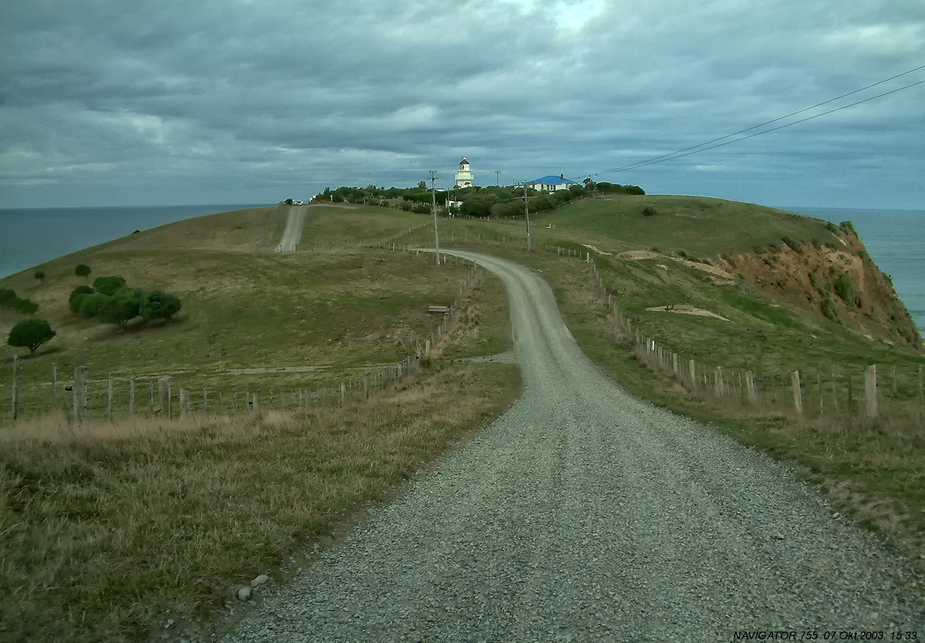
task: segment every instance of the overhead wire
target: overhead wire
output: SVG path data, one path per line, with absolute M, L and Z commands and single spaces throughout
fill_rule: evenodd
M 731 140 L 726 140 L 792 117 L 862 92 L 923 69 L 925 64 L 880 81 L 813 105 L 741 130 L 692 146 L 669 153 L 653 157 L 619 167 L 598 172 L 593 175 L 613 173 L 637 168 L 681 158 L 727 145 L 752 138 L 824 116 L 864 103 L 920 85 L 925 84 L 925 80 L 919 81 L 814 115 L 757 132 Z

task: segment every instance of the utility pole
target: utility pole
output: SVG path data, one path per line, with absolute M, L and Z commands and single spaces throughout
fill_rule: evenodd
M 528 182 L 524 181 L 523 185 L 524 189 L 524 194 L 523 198 L 525 206 L 526 233 L 527 237 L 527 251 L 532 252 L 531 241 L 530 227 L 529 212 L 528 201 L 530 197 L 528 195 Z
M 439 246 L 439 240 L 438 225 L 436 204 L 435 191 L 435 183 L 436 171 L 431 169 L 432 195 L 432 206 L 434 219 L 435 241 L 435 253 L 437 266 L 439 266 L 441 262 Z

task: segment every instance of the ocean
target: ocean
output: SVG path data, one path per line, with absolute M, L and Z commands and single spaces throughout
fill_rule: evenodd
M 43 262 L 86 248 L 127 236 L 136 230 L 145 230 L 171 223 L 204 215 L 257 206 L 253 205 L 189 205 L 185 206 L 148 206 L 61 208 L 0 209 L 0 278 L 39 266 Z
M 258 206 L 243 203 L 239 205 L 206 205 L 184 206 L 71 208 L 0 209 L 0 278 L 36 267 L 45 261 L 82 249 L 129 235 L 135 230 L 145 230 L 166 224 L 207 214 Z M 882 210 L 831 208 L 811 208 L 791 206 L 783 209 L 838 223 L 848 220 L 852 222 L 876 264 L 891 277 L 895 288 L 921 332 L 925 332 L 925 210 Z

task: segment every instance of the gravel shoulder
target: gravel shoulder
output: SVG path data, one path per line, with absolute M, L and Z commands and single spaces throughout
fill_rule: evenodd
M 603 375 L 581 352 L 562 321 L 548 285 L 524 267 L 482 255 L 455 251 L 499 275 L 508 289 L 517 355 L 524 373 L 525 394 L 506 414 L 416 480 L 395 502 L 373 509 L 363 523 L 285 586 L 268 589 L 225 641 L 551 641 L 733 641 L 735 632 L 774 631 L 829 631 L 884 632 L 887 641 L 892 629 L 925 633 L 925 601 L 912 569 L 873 535 L 834 511 L 816 489 L 800 481 L 788 468 L 701 425 L 633 398 Z

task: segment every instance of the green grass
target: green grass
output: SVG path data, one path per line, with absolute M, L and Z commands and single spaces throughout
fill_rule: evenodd
M 161 629 L 167 613 L 207 636 L 217 610 L 247 581 L 263 571 L 283 583 L 282 561 L 334 532 L 371 501 L 383 500 L 415 470 L 496 417 L 520 394 L 520 373 L 512 365 L 455 363 L 445 358 L 367 401 L 300 412 L 272 410 L 270 391 L 329 386 L 410 354 L 412 340 L 423 340 L 443 319 L 427 313 L 428 304 L 451 304 L 469 267 L 459 262 L 436 267 L 432 257 L 343 244 L 344 218 L 355 211 L 313 207 L 312 249 L 284 255 L 264 251 L 282 231 L 285 209 L 270 208 L 216 215 L 141 233 L 47 263 L 45 284 L 30 283 L 26 273 L 0 281 L 36 296 L 59 336 L 20 366 L 22 419 L 10 427 L 9 376 L 0 377 L 0 409 L 7 426 L 0 428 L 0 591 L 0 637 L 4 640 L 141 640 Z M 66 309 L 67 293 L 85 280 L 72 275 L 79 262 L 90 264 L 95 275 L 121 274 L 132 285 L 178 293 L 184 308 L 170 323 L 132 323 L 124 330 L 75 316 Z M 479 272 L 462 300 L 459 320 L 442 349 L 448 357 L 461 358 L 511 350 L 507 305 L 499 280 Z M 168 374 L 175 387 L 189 386 L 195 407 L 201 408 L 201 389 L 211 389 L 211 414 L 198 413 L 170 422 L 147 416 L 148 383 Z M 86 365 L 90 373 L 90 421 L 80 427 L 49 413 L 51 362 L 59 364 L 58 408 L 68 409 L 69 395 L 63 389 L 75 364 Z M 365 244 L 406 234 L 412 215 L 379 211 L 378 219 L 360 211 Z M 217 390 L 224 390 L 225 409 L 246 390 L 262 390 L 263 415 L 216 416 Z M 117 376 L 117 422 L 105 422 L 107 373 Z M 233 368 L 320 367 L 317 372 L 230 374 Z M 137 416 L 126 419 L 128 376 L 138 376 Z M 0 363 L 7 374 L 15 349 L 0 347 Z M 2 316 L 0 326 L 15 324 L 15 316 Z
M 782 235 L 802 240 L 817 239 L 821 242 L 837 243 L 836 238 L 822 221 L 762 206 L 701 197 L 612 195 L 604 198 L 584 200 L 533 218 L 542 240 L 547 236 L 545 225 L 556 225 L 555 237 L 579 243 L 590 243 L 602 248 L 609 245 L 648 249 L 654 245 L 667 252 L 680 250 L 697 255 L 717 257 L 722 254 L 741 252 L 780 241 Z M 646 206 L 655 208 L 659 214 L 647 217 L 641 213 Z
M 46 265 L 47 276 L 43 285 L 15 277 L 8 280 L 37 298 L 58 336 L 20 365 L 21 409 L 25 417 L 49 409 L 52 362 L 59 366 L 59 400 L 77 365 L 87 366 L 91 380 L 105 380 L 110 372 L 121 381 L 120 406 L 127 406 L 126 380 L 134 375 L 144 387 L 159 376 L 170 375 L 176 386 L 229 391 L 250 388 L 315 388 L 323 384 L 332 385 L 375 365 L 402 361 L 441 321 L 427 312 L 428 304 L 451 304 L 468 268 L 459 262 L 436 267 L 429 256 L 360 248 L 319 249 L 291 254 L 237 250 L 237 241 L 200 241 L 205 247 L 184 245 L 190 230 L 212 229 L 220 224 L 219 215 L 125 238 Z M 95 275 L 122 275 L 130 285 L 178 294 L 184 307 L 169 323 L 133 321 L 125 329 L 81 317 L 67 310 L 67 293 L 85 280 L 70 275 L 78 261 L 89 264 Z M 266 377 L 229 376 L 231 369 L 318 366 L 324 371 Z M 364 227 L 371 233 L 388 236 L 407 232 L 408 214 Z M 8 376 L 0 380 L 0 418 L 7 421 L 11 415 Z M 337 220 L 354 212 L 334 208 L 310 208 L 311 215 L 320 221 L 328 209 Z M 14 313 L 0 313 L 0 333 L 6 334 L 17 318 Z M 0 363 L 9 365 L 14 354 L 23 354 L 22 349 L 1 346 Z M 258 211 L 255 225 L 242 227 L 257 234 L 272 224 Z M 235 226 L 238 214 L 229 217 Z
M 673 380 L 650 371 L 636 357 L 630 343 L 615 338 L 605 305 L 598 299 L 587 263 L 540 252 L 530 254 L 508 247 L 495 253 L 533 268 L 550 282 L 568 327 L 586 354 L 618 383 L 643 398 L 719 428 L 743 444 L 758 448 L 778 459 L 796 464 L 812 481 L 823 484 L 836 503 L 870 525 L 888 532 L 913 559 L 925 554 L 925 430 L 919 398 L 918 368 L 925 363 L 922 354 L 910 348 L 890 345 L 847 331 L 844 327 L 784 303 L 776 304 L 745 284 L 718 287 L 703 280 L 696 272 L 675 271 L 653 270 L 630 261 L 598 260 L 610 290 L 619 291 L 620 304 L 638 312 L 635 328 L 667 347 L 710 366 L 722 365 L 725 371 L 750 368 L 768 376 L 758 381 L 764 395 L 771 395 L 769 376 L 796 369 L 804 369 L 804 420 L 776 410 L 747 408 L 687 392 Z M 645 312 L 646 306 L 664 304 L 664 292 L 653 286 L 657 276 L 669 294 L 681 289 L 698 305 L 721 312 L 729 321 L 658 312 Z M 863 369 L 870 364 L 879 364 L 881 419 L 870 423 L 863 418 Z M 841 415 L 833 415 L 826 376 L 838 372 Z M 846 374 L 854 374 L 854 417 L 845 415 L 846 399 Z M 817 418 L 818 401 L 815 374 L 821 372 L 825 386 L 823 397 L 828 414 Z M 897 397 L 893 393 L 891 366 L 896 364 L 899 375 Z M 789 385 L 780 395 L 789 402 Z
M 310 208 L 299 253 L 280 255 L 269 252 L 285 225 L 286 207 L 220 214 L 147 231 L 45 264 L 44 285 L 27 272 L 0 281 L 38 304 L 60 335 L 21 365 L 26 422 L 0 430 L 0 550 L 0 591 L 13 598 L 0 604 L 0 634 L 4 639 L 140 640 L 160 626 L 167 608 L 177 620 L 209 615 L 243 583 L 264 570 L 280 579 L 280 561 L 343 524 L 369 501 L 383 498 L 416 468 L 501 412 L 519 392 L 516 367 L 453 361 L 512 349 L 506 299 L 499 279 L 481 271 L 471 285 L 441 357 L 431 368 L 370 402 L 301 414 L 270 412 L 263 419 L 193 416 L 169 424 L 149 419 L 77 427 L 38 415 L 48 405 L 51 362 L 58 362 L 62 386 L 76 363 L 90 367 L 97 418 L 102 416 L 108 371 L 146 383 L 167 372 L 177 386 L 224 391 L 262 388 L 265 408 L 269 391 L 334 384 L 372 365 L 399 360 L 440 322 L 425 312 L 429 304 L 451 304 L 467 266 L 433 266 L 433 257 L 367 247 L 377 243 L 433 247 L 430 217 L 377 208 Z M 630 346 L 615 340 L 585 263 L 548 251 L 549 246 L 593 255 L 609 291 L 642 334 L 704 365 L 753 370 L 773 376 L 799 367 L 809 375 L 854 372 L 857 406 L 862 368 L 879 364 L 887 417 L 890 413 L 892 364 L 899 370 L 898 398 L 914 399 L 922 353 L 892 340 L 890 330 L 871 326 L 872 337 L 846 323 L 838 324 L 802 302 L 803 291 L 763 287 L 751 278 L 726 280 L 668 258 L 620 259 L 619 251 L 659 249 L 746 271 L 750 260 L 769 270 L 798 270 L 810 248 L 841 244 L 823 222 L 752 205 L 690 197 L 616 196 L 578 202 L 533 218 L 533 254 L 524 252 L 524 221 L 440 220 L 441 246 L 481 251 L 525 264 L 549 281 L 572 333 L 587 354 L 622 386 L 660 405 L 712 424 L 739 440 L 797 465 L 860 517 L 925 551 L 925 434 L 912 416 L 875 423 L 805 420 L 774 412 L 751 412 L 696 396 L 642 366 Z M 185 309 L 170 324 L 131 325 L 123 331 L 75 317 L 65 309 L 68 291 L 84 281 L 72 273 L 81 261 L 97 275 L 122 274 L 131 284 L 180 294 Z M 721 314 L 728 321 L 646 310 L 682 302 Z M 304 365 L 321 366 L 316 372 L 229 375 L 231 369 Z M 0 415 L 9 418 L 8 379 L 0 378 Z M 22 317 L 0 309 L 0 334 Z M 0 365 L 8 370 L 14 350 L 0 346 Z M 807 409 L 814 403 L 812 386 L 807 387 Z M 780 254 L 771 267 L 760 259 Z M 117 381 L 123 403 L 127 382 Z M 646 204 L 659 214 L 642 216 Z

